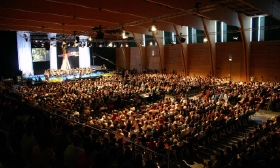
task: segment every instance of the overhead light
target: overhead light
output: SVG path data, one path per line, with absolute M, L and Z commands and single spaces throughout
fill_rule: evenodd
M 208 39 L 205 37 L 203 40 L 204 43 L 208 42 Z
M 233 40 L 238 40 L 238 36 L 233 36 Z
M 157 30 L 156 25 L 152 25 L 151 28 L 152 33 L 153 32 Z
M 150 42 L 149 45 L 152 46 L 153 44 L 153 42 Z
M 123 39 L 129 38 L 126 36 L 126 33 L 123 29 L 122 36 Z
M 111 41 L 107 46 L 108 47 L 113 47 L 113 45 Z
M 158 33 L 156 32 L 157 30 L 157 26 L 155 21 L 154 20 L 151 27 L 150 25 L 150 29 L 149 27 L 148 31 L 154 33 Z
M 126 47 L 129 47 L 128 43 L 127 45 L 126 43 Z
M 88 39 L 88 41 L 92 41 L 91 35 Z
M 232 53 L 229 53 L 229 61 L 232 61 Z

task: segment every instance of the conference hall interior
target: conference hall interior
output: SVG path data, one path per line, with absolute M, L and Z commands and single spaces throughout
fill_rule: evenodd
M 280 8 L 279 0 L 123 0 L 19 0 L 11 1 L 3 0 L 0 7 L 0 154 L 0 167 L 7 168 L 176 168 L 234 168 L 253 167 L 257 168 L 276 167 L 280 162 Z

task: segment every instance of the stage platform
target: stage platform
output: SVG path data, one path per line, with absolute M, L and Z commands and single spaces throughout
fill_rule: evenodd
M 98 77 L 105 76 L 111 76 L 115 75 L 114 71 L 112 70 L 96 70 L 91 73 L 92 74 L 76 75 L 58 76 L 50 77 L 47 81 L 46 79 L 44 75 L 44 74 L 33 75 L 27 76 L 23 76 L 23 80 L 30 80 L 34 83 L 39 82 L 61 82 L 66 80 L 70 80 L 87 79 L 94 79 Z

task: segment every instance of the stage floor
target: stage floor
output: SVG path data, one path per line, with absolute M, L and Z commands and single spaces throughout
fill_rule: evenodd
M 48 81 L 51 82 L 61 82 L 67 80 L 84 79 L 93 79 L 102 76 L 112 76 L 114 73 L 110 71 L 97 70 L 90 74 L 80 75 L 82 76 L 78 75 L 74 76 L 75 75 L 59 76 L 50 77 Z M 24 76 L 23 79 L 27 80 L 31 80 L 35 82 L 43 81 L 47 81 L 44 75 L 45 74 L 37 74 L 39 75 Z

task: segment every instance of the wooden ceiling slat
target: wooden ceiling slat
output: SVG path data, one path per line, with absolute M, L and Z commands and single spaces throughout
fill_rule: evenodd
M 5 30 L 10 27 L 13 30 L 33 30 L 45 32 L 63 33 L 76 31 L 80 31 L 80 34 L 86 33 L 93 34 L 92 27 L 102 25 L 103 30 L 111 28 L 120 28 L 124 25 L 125 30 L 131 32 L 149 34 L 148 28 L 152 25 L 152 20 L 156 20 L 159 30 L 174 32 L 174 28 L 173 24 L 192 27 L 200 30 L 204 30 L 201 21 L 201 17 L 213 20 L 223 21 L 230 25 L 239 26 L 234 15 L 240 12 L 249 15 L 259 14 L 263 11 L 268 12 L 270 9 L 268 3 L 272 1 L 265 2 L 263 1 L 258 3 L 253 0 L 218 0 L 214 1 L 208 0 L 190 0 L 186 1 L 178 0 L 104 0 L 52 0 L 18 0 L 14 1 L 10 0 L 0 4 L 0 22 L 2 26 L 0 29 Z M 279 9 L 279 6 L 274 6 L 272 10 L 274 11 L 273 16 L 277 18 L 280 15 L 275 8 Z M 221 11 L 226 11 L 227 14 L 220 16 Z M 241 8 L 234 8 L 243 4 Z M 266 3 L 266 5 L 261 6 L 262 3 Z

